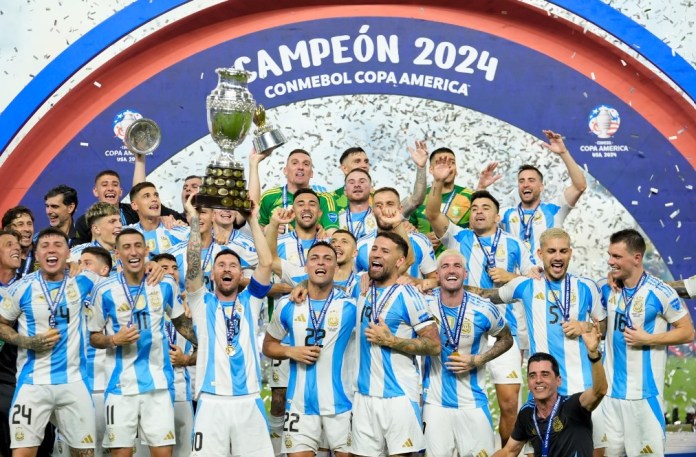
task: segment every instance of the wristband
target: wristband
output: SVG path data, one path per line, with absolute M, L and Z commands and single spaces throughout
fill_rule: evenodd
M 590 362 L 594 364 L 595 363 L 599 361 L 601 361 L 602 357 L 602 353 L 600 352 L 598 352 L 598 356 L 596 358 L 592 358 L 588 352 L 588 358 L 590 361 Z

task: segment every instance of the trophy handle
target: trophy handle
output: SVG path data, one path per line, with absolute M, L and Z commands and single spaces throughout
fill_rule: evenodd
M 161 142 L 161 131 L 157 123 L 150 119 L 141 118 L 129 125 L 124 136 L 124 143 L 130 152 L 137 155 L 151 155 Z

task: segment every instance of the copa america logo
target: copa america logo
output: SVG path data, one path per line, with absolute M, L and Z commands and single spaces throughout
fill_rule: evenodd
M 588 119 L 588 124 L 591 131 L 600 139 L 607 139 L 613 136 L 620 127 L 620 117 L 618 111 L 612 107 L 607 105 L 599 105 L 592 110 Z
M 115 136 L 121 140 L 124 140 L 125 135 L 126 131 L 131 124 L 135 121 L 144 118 L 140 113 L 127 109 L 120 112 L 114 117 L 113 124 L 113 128 Z

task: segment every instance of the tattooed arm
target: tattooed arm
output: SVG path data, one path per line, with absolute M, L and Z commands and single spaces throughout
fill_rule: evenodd
M 193 194 L 188 198 L 184 208 L 190 217 L 190 232 L 186 255 L 187 267 L 185 282 L 187 292 L 193 292 L 197 291 L 203 287 L 203 276 L 201 255 L 202 243 L 200 229 L 200 223 L 199 214 L 191 202 Z M 182 332 L 179 332 L 183 335 L 190 341 L 193 341 Z
M 194 331 L 192 319 L 188 317 L 184 314 L 177 317 L 172 319 L 172 323 L 178 332 L 185 338 L 192 343 L 194 347 L 197 347 L 197 338 Z
M 501 331 L 495 336 L 496 340 L 493 346 L 487 351 L 482 354 L 451 355 L 445 364 L 449 370 L 456 374 L 461 374 L 466 373 L 474 369 L 482 366 L 486 363 L 498 357 L 509 349 L 513 344 L 513 337 L 507 325 L 505 325 Z
M 34 351 L 39 353 L 51 350 L 56 343 L 60 340 L 60 334 L 56 329 L 52 329 L 44 333 L 30 337 L 19 335 L 16 330 L 12 327 L 12 322 L 0 317 L 0 339 L 6 343 L 14 345 L 18 347 Z
M 415 141 L 415 148 L 408 148 L 411 157 L 417 167 L 416 177 L 412 194 L 402 201 L 402 215 L 406 220 L 425 200 L 427 184 L 427 170 L 426 165 L 429 154 L 426 145 L 424 141 Z
M 434 322 L 422 328 L 416 332 L 418 336 L 410 339 L 398 337 L 392 334 L 389 328 L 380 317 L 377 325 L 371 321 L 368 328 L 365 329 L 365 334 L 368 341 L 372 343 L 405 353 L 413 355 L 438 355 L 441 350 L 441 345 L 437 327 Z

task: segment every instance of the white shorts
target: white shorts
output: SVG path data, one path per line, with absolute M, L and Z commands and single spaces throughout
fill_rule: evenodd
M 449 457 L 453 455 L 463 456 L 492 455 L 494 451 L 495 442 L 493 425 L 491 415 L 487 408 L 474 408 L 464 409 L 448 408 L 426 403 L 423 412 L 423 426 L 426 445 L 426 454 L 430 457 Z
M 174 424 L 174 410 L 170 392 L 164 388 L 136 395 L 124 395 L 108 394 L 105 400 L 105 414 L 106 429 L 103 444 L 103 448 L 126 448 L 134 446 L 136 435 L 143 444 L 153 447 L 172 446 L 176 443 Z
M 271 363 L 271 375 L 268 384 L 270 388 L 287 388 L 289 379 L 290 368 L 290 364 L 289 359 L 282 360 L 278 360 L 270 359 Z
M 522 361 L 520 349 L 516 341 L 513 338 L 513 345 L 503 354 L 487 363 L 487 367 L 489 372 L 492 384 L 522 384 Z M 489 345 L 492 345 L 490 338 L 489 339 Z
M 189 457 L 192 447 L 193 412 L 192 402 L 188 401 L 178 401 L 174 403 L 174 416 L 175 428 L 176 444 L 173 451 L 173 457 Z
M 245 456 L 254 457 L 266 457 L 274 455 L 264 405 L 259 394 L 240 396 L 220 396 L 201 393 L 195 414 L 191 457 Z
M 665 425 L 662 413 L 660 397 L 638 400 L 623 400 L 605 397 L 600 405 L 604 418 L 604 422 L 607 438 L 606 454 L 608 457 L 625 455 L 656 456 L 663 456 L 665 448 Z
M 11 448 L 35 447 L 40 445 L 43 439 L 45 428 L 50 419 L 61 431 L 64 442 L 71 447 L 77 449 L 94 449 L 95 433 L 95 418 L 94 405 L 86 384 L 82 381 L 72 383 L 53 385 L 38 385 L 22 384 L 17 387 L 9 414 L 10 420 Z
M 425 448 L 425 442 L 421 426 L 421 414 L 419 405 L 405 396 L 385 398 L 367 396 L 356 392 L 353 404 L 352 431 L 352 453 L 367 456 L 385 455 L 385 447 L 389 455 L 418 452 Z
M 286 420 L 283 428 L 284 432 L 282 439 L 284 453 L 293 453 L 307 451 L 312 451 L 316 452 L 320 449 L 328 449 L 341 452 L 350 452 L 351 432 L 351 412 L 347 411 L 342 414 L 321 416 L 317 415 L 308 415 L 300 413 L 292 403 L 286 415 Z
M 95 422 L 96 436 L 94 450 L 95 448 L 95 457 L 100 457 L 103 455 L 102 442 L 104 435 L 105 428 L 104 407 L 104 394 L 102 390 L 98 392 L 93 392 L 92 397 L 95 409 Z M 53 451 L 53 457 L 70 457 L 70 452 L 69 447 L 65 441 L 59 429 L 57 429 Z

